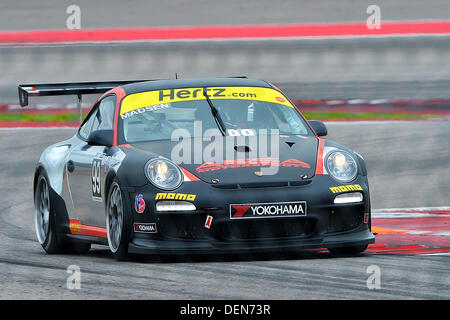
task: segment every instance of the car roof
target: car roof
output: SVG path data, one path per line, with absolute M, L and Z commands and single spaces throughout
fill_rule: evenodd
M 182 79 L 160 80 L 156 80 L 129 84 L 121 86 L 127 95 L 135 93 L 157 90 L 185 88 L 208 87 L 235 86 L 260 87 L 272 88 L 272 85 L 265 81 L 261 80 L 245 78 L 202 78 Z

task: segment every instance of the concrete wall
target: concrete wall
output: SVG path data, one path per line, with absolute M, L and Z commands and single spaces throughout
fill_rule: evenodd
M 450 36 L 422 36 L 416 37 L 401 36 L 382 38 L 303 39 L 238 41 L 154 42 L 58 46 L 0 47 L 0 103 L 12 103 L 17 101 L 17 85 L 23 83 L 171 78 L 177 73 L 180 77 L 227 76 L 245 75 L 270 81 L 286 91 L 293 99 L 331 99 L 336 98 L 393 99 L 429 99 L 450 97 Z

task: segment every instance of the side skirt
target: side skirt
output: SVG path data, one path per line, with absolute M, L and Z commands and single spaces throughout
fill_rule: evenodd
M 83 235 L 67 234 L 59 234 L 62 240 L 81 243 L 89 243 L 103 245 L 108 245 L 107 238 L 88 236 Z

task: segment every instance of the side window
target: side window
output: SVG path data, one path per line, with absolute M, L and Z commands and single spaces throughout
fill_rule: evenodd
M 114 123 L 114 113 L 115 111 L 116 97 L 113 95 L 106 97 L 100 102 L 96 116 L 93 122 L 92 130 L 100 130 L 113 129 Z
M 97 118 L 96 116 L 98 112 L 98 108 L 96 108 L 89 116 L 89 117 L 80 128 L 79 133 L 82 138 L 87 140 L 91 131 L 91 129 L 93 125 L 94 120 Z

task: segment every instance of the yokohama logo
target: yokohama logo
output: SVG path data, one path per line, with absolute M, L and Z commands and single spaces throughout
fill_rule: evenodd
M 306 216 L 306 201 L 300 201 L 298 202 L 270 203 L 256 204 L 234 204 L 230 205 L 230 219 L 265 218 L 285 216 Z
M 156 224 L 157 223 L 134 223 L 134 230 L 135 232 L 148 233 L 157 233 Z

